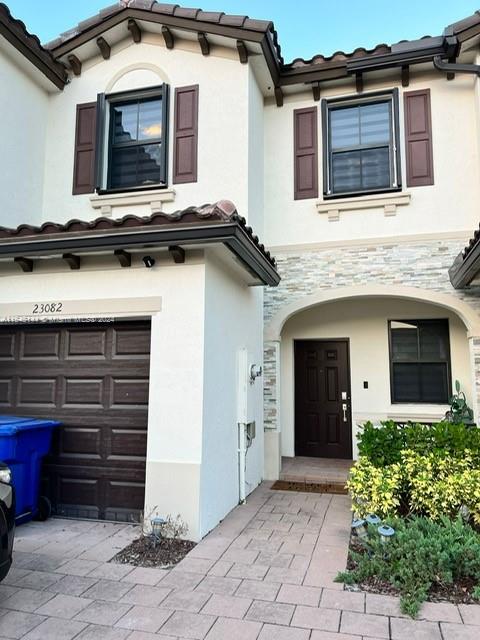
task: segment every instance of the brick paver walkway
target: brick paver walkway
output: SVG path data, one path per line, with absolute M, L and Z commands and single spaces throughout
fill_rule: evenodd
M 18 528 L 14 567 L 0 587 L 0 639 L 49 640 L 173 640 L 358 640 L 365 638 L 400 640 L 478 640 L 480 636 L 480 605 L 460 606 L 430 603 L 424 606 L 419 620 L 412 621 L 400 614 L 397 598 L 346 591 L 332 579 L 345 566 L 351 516 L 347 497 L 271 491 L 265 482 L 249 499 L 247 504 L 236 509 L 173 570 L 147 569 L 109 563 L 109 559 L 138 534 L 138 528 L 128 525 L 98 523 L 53 519 L 45 523 L 31 523 Z

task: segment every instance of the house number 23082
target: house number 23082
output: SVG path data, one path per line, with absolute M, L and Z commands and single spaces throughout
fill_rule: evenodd
M 34 305 L 32 312 L 33 314 L 54 313 L 60 313 L 63 308 L 63 302 L 53 302 L 51 303 L 39 303 Z

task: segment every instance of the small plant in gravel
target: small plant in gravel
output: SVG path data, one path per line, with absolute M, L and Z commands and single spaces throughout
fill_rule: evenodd
M 363 584 L 373 579 L 389 584 L 399 591 L 401 611 L 412 617 L 416 616 L 433 586 L 445 589 L 452 585 L 466 580 L 474 583 L 480 583 L 480 535 L 459 517 L 453 521 L 443 517 L 436 521 L 421 517 L 414 517 L 403 520 L 390 521 L 396 532 L 387 544 L 383 543 L 374 526 L 369 526 L 366 538 L 358 542 L 357 550 L 350 550 L 350 570 L 339 574 L 335 580 L 349 584 Z M 480 585 L 472 589 L 472 597 L 480 598 Z
M 184 558 L 191 549 L 195 546 L 194 542 L 184 539 L 188 532 L 188 526 L 182 519 L 180 515 L 175 516 L 167 515 L 164 519 L 160 518 L 154 523 L 159 509 L 155 507 L 140 518 L 141 535 L 116 555 L 111 561 L 122 563 L 129 563 L 137 566 L 169 568 L 174 566 Z

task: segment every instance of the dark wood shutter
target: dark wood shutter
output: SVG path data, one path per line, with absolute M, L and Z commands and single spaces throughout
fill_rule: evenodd
M 294 110 L 294 200 L 305 199 L 318 197 L 318 156 L 317 107 L 306 108 Z
M 197 181 L 198 126 L 198 102 L 199 88 L 197 84 L 193 86 L 181 87 L 175 89 L 174 122 L 174 152 L 173 183 L 191 183 Z
M 434 185 L 434 180 L 431 118 L 430 89 L 404 92 L 405 132 L 407 179 L 407 187 Z
M 97 106 L 96 102 L 77 105 L 74 162 L 73 187 L 73 195 L 79 194 L 92 193 L 95 187 L 95 161 Z

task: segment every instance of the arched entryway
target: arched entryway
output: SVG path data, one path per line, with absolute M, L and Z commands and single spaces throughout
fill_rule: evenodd
M 367 420 L 379 421 L 385 419 L 435 421 L 444 416 L 455 379 L 459 380 L 472 407 L 477 411 L 477 387 L 473 353 L 479 348 L 480 324 L 477 314 L 467 303 L 451 295 L 409 287 L 396 287 L 394 295 L 388 286 L 371 285 L 315 292 L 280 309 L 272 318 L 266 329 L 266 425 L 271 428 L 266 432 L 266 468 L 269 477 L 277 477 L 281 456 L 289 458 L 297 456 L 356 458 L 356 426 Z

